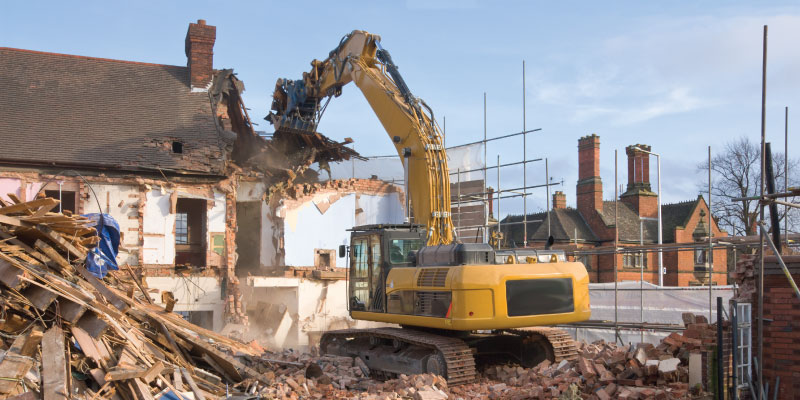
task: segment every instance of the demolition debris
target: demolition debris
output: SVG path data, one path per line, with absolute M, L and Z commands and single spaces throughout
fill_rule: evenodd
M 450 388 L 442 377 L 432 375 L 400 376 L 384 382 L 371 379 L 368 367 L 358 358 L 296 353 L 290 350 L 277 353 L 266 352 L 256 343 L 244 344 L 191 324 L 172 311 L 173 302 L 166 296 L 166 308 L 152 304 L 148 291 L 127 267 L 99 278 L 84 266 L 87 256 L 100 240 L 92 221 L 86 217 L 52 212 L 59 202 L 48 197 L 22 203 L 12 196 L 13 203 L 0 203 L 0 325 L 3 348 L 0 358 L 0 398 L 82 398 L 89 399 L 222 398 L 238 393 L 246 398 L 360 398 L 374 399 L 569 398 L 674 399 L 701 394 L 701 385 L 690 387 L 691 375 L 697 374 L 694 360 L 715 345 L 715 328 L 701 317 L 688 314 L 684 316 L 687 328 L 683 334 L 673 333 L 657 346 L 646 344 L 620 346 L 610 343 L 581 344 L 577 359 L 553 364 L 547 361 L 528 369 L 513 365 L 487 366 L 475 382 Z

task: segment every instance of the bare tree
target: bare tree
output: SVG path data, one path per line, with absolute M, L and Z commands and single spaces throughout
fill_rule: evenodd
M 757 235 L 756 225 L 759 215 L 758 201 L 754 200 L 744 201 L 733 201 L 734 198 L 757 196 L 760 194 L 760 145 L 752 142 L 746 137 L 741 137 L 726 144 L 722 152 L 712 157 L 711 163 L 712 177 L 712 188 L 711 193 L 714 198 L 712 213 L 720 227 L 732 235 Z M 773 152 L 774 170 L 777 190 L 782 192 L 784 184 L 784 165 L 787 159 L 783 153 Z M 800 217 L 795 209 L 789 208 L 788 215 L 783 206 L 779 206 L 779 215 L 782 229 L 784 219 L 788 218 L 789 232 L 796 233 L 800 224 Z M 789 187 L 797 186 L 798 180 L 797 167 L 799 162 L 795 159 L 789 159 Z M 703 176 L 707 177 L 708 163 L 705 161 L 698 164 L 698 170 L 703 171 Z M 706 194 L 708 182 L 704 179 L 701 192 Z

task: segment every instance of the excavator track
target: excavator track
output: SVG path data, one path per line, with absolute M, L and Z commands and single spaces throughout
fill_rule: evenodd
M 476 374 L 476 361 L 475 356 L 481 354 L 477 347 L 472 349 L 469 336 L 466 341 L 462 339 L 414 329 L 402 328 L 376 328 L 374 329 L 352 329 L 332 331 L 323 334 L 320 343 L 320 347 L 323 353 L 327 353 L 330 344 L 338 340 L 342 342 L 359 339 L 399 341 L 408 345 L 413 345 L 429 349 L 434 353 L 441 355 L 446 366 L 446 378 L 449 385 L 457 385 L 474 381 Z M 566 331 L 557 328 L 543 327 L 532 327 L 519 329 L 508 329 L 495 331 L 494 337 L 506 335 L 519 337 L 521 341 L 545 342 L 547 350 L 543 356 L 556 363 L 566 360 L 575 360 L 578 356 L 578 349 L 576 343 Z M 398 375 L 397 371 L 383 370 L 370 365 L 370 372 L 374 377 L 382 379 L 391 379 Z
M 448 385 L 457 385 L 466 383 L 474 380 L 476 375 L 474 358 L 471 350 L 464 341 L 458 338 L 444 336 L 411 329 L 393 328 L 376 328 L 374 329 L 352 329 L 327 332 L 321 338 L 320 345 L 322 352 L 326 352 L 328 344 L 335 339 L 377 338 L 391 340 L 398 340 L 408 344 L 428 348 L 437 352 L 443 357 L 446 367 Z M 371 368 L 371 373 L 388 377 L 395 375 L 393 371 L 377 371 Z
M 564 360 L 576 360 L 579 354 L 577 345 L 568 332 L 561 329 L 548 327 L 529 327 L 531 328 L 513 329 L 502 330 L 506 333 L 523 337 L 530 337 L 537 334 L 543 336 L 550 344 L 553 350 L 554 362 L 558 363 Z

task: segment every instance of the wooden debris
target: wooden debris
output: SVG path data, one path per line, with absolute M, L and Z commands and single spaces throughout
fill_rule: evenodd
M 45 197 L 24 203 L 12 196 L 13 205 L 0 202 L 0 313 L 4 316 L 0 325 L 0 352 L 0 400 L 28 392 L 23 398 L 65 399 L 74 397 L 90 399 L 153 399 L 155 393 L 171 390 L 177 393 L 189 386 L 196 399 L 222 396 L 245 379 L 256 379 L 262 374 L 248 366 L 261 360 L 251 347 L 193 325 L 177 315 L 152 304 L 149 296 L 127 267 L 131 280 L 121 280 L 112 274 L 100 280 L 84 267 L 86 256 L 99 239 L 87 218 L 75 215 L 50 212 L 59 202 Z M 71 377 L 75 373 L 87 376 L 88 380 L 70 387 Z M 32 367 L 41 364 L 41 373 Z M 71 397 L 69 390 L 78 390 Z
M 53 326 L 44 335 L 42 341 L 42 353 L 48 356 L 42 358 L 42 378 L 43 400 L 61 400 L 70 398 L 67 385 L 67 373 L 66 354 L 63 330 L 57 326 Z

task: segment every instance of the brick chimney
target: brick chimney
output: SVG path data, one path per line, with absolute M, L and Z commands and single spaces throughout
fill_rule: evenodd
M 651 190 L 650 179 L 649 162 L 650 156 L 647 152 L 651 151 L 651 147 L 647 145 L 639 144 L 626 147 L 626 152 L 628 159 L 628 182 L 626 192 L 621 195 L 620 199 L 630 205 L 636 210 L 640 217 L 646 217 L 653 218 L 657 216 L 657 195 Z
M 577 208 L 585 216 L 593 215 L 595 210 L 602 210 L 602 183 L 599 171 L 600 140 L 598 135 L 593 134 L 578 139 L 579 171 L 579 179 L 576 186 Z
M 566 198 L 565 194 L 561 191 L 556 191 L 552 196 L 552 208 L 555 209 L 565 209 L 566 207 Z
M 185 51 L 187 58 L 187 67 L 189 68 L 190 84 L 192 89 L 206 89 L 211 82 L 213 70 L 213 47 L 215 42 L 216 32 L 216 27 L 207 25 L 205 20 L 200 19 L 196 23 L 190 23 L 185 40 Z

